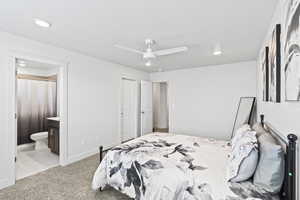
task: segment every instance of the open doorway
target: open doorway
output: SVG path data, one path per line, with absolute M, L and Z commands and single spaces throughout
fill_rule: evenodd
M 152 83 L 153 93 L 152 97 L 153 99 L 153 131 L 156 132 L 161 132 L 165 133 L 169 132 L 169 116 L 168 97 L 168 86 L 167 82 L 154 82 Z
M 16 79 L 15 80 L 15 91 L 16 135 L 16 150 L 15 179 L 17 180 L 40 172 L 59 165 L 60 163 L 60 125 L 62 120 L 60 117 L 62 105 L 62 97 L 63 85 L 61 81 L 62 73 L 61 67 L 58 65 L 46 63 L 28 59 L 19 58 L 15 58 Z

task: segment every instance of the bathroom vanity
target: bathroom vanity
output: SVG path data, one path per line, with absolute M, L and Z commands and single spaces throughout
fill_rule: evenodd
M 59 139 L 60 133 L 59 128 L 60 130 L 60 119 L 58 117 L 54 117 L 52 118 L 48 118 L 48 146 L 52 153 L 59 155 L 59 143 L 60 145 Z

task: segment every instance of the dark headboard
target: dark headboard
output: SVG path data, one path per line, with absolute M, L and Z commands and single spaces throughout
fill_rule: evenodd
M 264 119 L 264 115 L 260 115 L 261 120 L 261 124 L 268 129 L 271 134 L 279 140 L 285 145 L 285 176 L 283 185 L 281 193 L 281 199 L 284 200 L 296 200 L 297 185 L 296 184 L 297 173 L 296 164 L 296 154 L 297 150 L 296 146 L 297 142 L 297 136 L 293 134 L 289 134 L 286 138 L 276 130 L 269 125 L 270 124 L 265 124 Z

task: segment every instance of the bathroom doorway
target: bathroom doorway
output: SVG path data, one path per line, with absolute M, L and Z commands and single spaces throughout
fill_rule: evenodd
M 15 180 L 21 179 L 60 165 L 63 159 L 61 155 L 64 155 L 64 146 L 66 139 L 61 136 L 64 132 L 65 128 L 61 127 L 62 121 L 66 118 L 62 116 L 64 108 L 65 96 L 65 92 L 64 67 L 59 64 L 52 62 L 47 62 L 21 57 L 16 57 L 14 61 L 15 67 L 15 140 L 16 149 L 15 152 Z
M 168 133 L 169 131 L 169 115 L 168 96 L 168 83 L 166 82 L 153 82 L 152 88 L 153 92 L 152 91 L 153 101 L 153 131 L 156 132 Z

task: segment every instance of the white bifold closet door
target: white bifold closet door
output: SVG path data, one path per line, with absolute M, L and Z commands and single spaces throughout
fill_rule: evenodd
M 138 100 L 137 91 L 138 93 L 138 88 L 137 81 L 133 80 L 126 79 L 122 79 L 122 93 L 121 124 L 121 138 L 122 142 L 127 141 L 129 140 L 137 137 L 137 127 L 138 107 L 138 103 L 137 105 Z
M 153 110 L 152 87 L 152 82 L 146 81 L 141 81 L 141 135 L 142 135 L 153 132 Z

